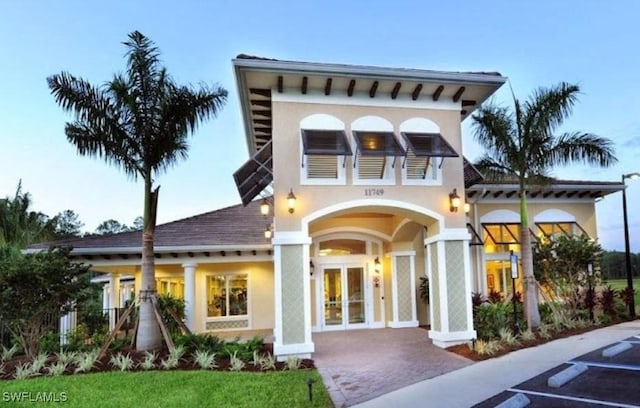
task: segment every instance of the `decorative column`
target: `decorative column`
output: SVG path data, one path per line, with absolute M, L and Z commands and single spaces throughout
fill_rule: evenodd
M 311 240 L 307 235 L 300 232 L 277 232 L 272 242 L 274 254 L 275 302 L 274 355 L 280 360 L 284 360 L 288 356 L 297 356 L 303 358 L 309 358 L 314 351 L 314 345 L 311 338 L 311 321 L 309 247 Z
M 428 238 L 424 240 L 425 247 L 428 252 L 431 300 L 431 328 L 429 335 L 435 345 L 443 348 L 469 341 L 476 338 L 476 333 L 473 329 L 473 320 L 471 299 L 472 285 L 470 262 L 469 243 L 470 236 L 467 229 L 446 229 L 439 234 Z
M 184 272 L 184 289 L 185 311 L 185 324 L 191 331 L 195 331 L 195 306 L 194 308 L 195 300 L 195 272 L 197 265 L 196 263 L 186 263 L 182 265 Z
M 388 325 L 393 328 L 410 327 L 416 327 L 420 324 L 417 319 L 415 279 L 415 251 L 395 251 L 390 253 L 392 260 L 392 268 L 391 272 L 393 301 L 392 306 L 392 320 Z
M 109 326 L 111 331 L 115 327 L 118 318 L 119 298 L 120 281 L 119 277 L 113 274 L 110 274 L 109 281 L 110 290 L 109 293 L 109 305 L 108 309 L 109 317 Z

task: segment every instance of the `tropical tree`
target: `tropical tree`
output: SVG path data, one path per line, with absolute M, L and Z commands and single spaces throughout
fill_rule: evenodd
M 24 248 L 33 243 L 40 242 L 53 239 L 55 235 L 56 219 L 48 217 L 46 214 L 31 210 L 32 201 L 31 196 L 28 192 L 23 192 L 21 183 L 19 181 L 14 197 L 7 197 L 0 200 L 0 246 L 9 246 L 20 249 Z
M 156 175 L 166 170 L 180 159 L 186 159 L 188 150 L 188 136 L 193 133 L 201 122 L 215 116 L 226 100 L 227 91 L 219 86 L 210 87 L 202 84 L 197 88 L 187 85 L 177 85 L 161 64 L 159 51 L 152 41 L 137 30 L 128 35 L 126 46 L 127 69 L 125 73 L 117 74 L 102 86 L 95 86 L 83 79 L 64 71 L 47 79 L 50 90 L 56 101 L 63 109 L 75 114 L 75 120 L 66 124 L 65 131 L 68 141 L 75 145 L 80 155 L 100 158 L 122 170 L 135 180 L 142 179 L 144 186 L 144 194 L 142 248 L 141 297 L 139 330 L 137 337 L 137 348 L 143 351 L 161 346 L 161 338 L 149 294 L 155 294 L 154 250 L 153 246 L 159 187 L 154 185 Z
M 104 235 L 130 231 L 131 230 L 126 224 L 122 224 L 118 221 L 113 219 L 108 220 L 104 221 L 100 224 L 99 224 L 94 233 L 97 235 Z
M 57 214 L 55 218 L 56 222 L 55 234 L 57 239 L 66 239 L 78 237 L 82 236 L 82 228 L 85 224 L 79 219 L 79 215 L 72 210 L 69 209 Z
M 537 89 L 527 101 L 522 102 L 514 97 L 514 108 L 497 106 L 492 104 L 480 108 L 473 117 L 474 137 L 485 148 L 485 153 L 476 164 L 489 180 L 509 179 L 517 181 L 519 186 L 520 208 L 520 243 L 523 274 L 525 316 L 529 327 L 538 327 L 540 323 L 537 296 L 537 283 L 534 277 L 527 200 L 527 195 L 532 186 L 543 185 L 551 181 L 550 174 L 554 167 L 579 162 L 605 167 L 612 165 L 617 161 L 614 152 L 613 143 L 608 139 L 587 132 L 559 132 L 560 126 L 569 115 L 578 99 L 579 86 L 562 82 L 554 87 Z

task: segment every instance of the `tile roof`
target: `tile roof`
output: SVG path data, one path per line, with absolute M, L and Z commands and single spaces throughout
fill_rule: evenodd
M 223 246 L 263 245 L 267 243 L 264 237 L 265 228 L 271 221 L 260 214 L 259 207 L 262 200 L 256 200 L 244 207 L 240 204 L 178 220 L 157 226 L 154 237 L 154 247 Z M 141 231 L 134 231 L 107 235 L 95 236 L 41 243 L 33 245 L 28 249 L 38 249 L 47 248 L 53 245 L 62 246 L 71 246 L 75 249 L 86 248 L 137 248 L 141 246 L 142 235 Z

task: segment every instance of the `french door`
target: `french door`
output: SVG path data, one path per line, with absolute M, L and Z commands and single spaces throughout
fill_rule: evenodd
M 323 310 L 322 317 L 324 330 L 341 330 L 367 327 L 367 315 L 366 311 L 367 297 L 365 283 L 365 269 L 361 266 L 341 265 L 323 266 L 322 276 Z

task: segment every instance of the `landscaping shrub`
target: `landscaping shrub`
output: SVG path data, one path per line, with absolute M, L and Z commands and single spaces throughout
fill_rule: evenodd
M 175 336 L 173 339 L 176 346 L 183 346 L 188 354 L 192 354 L 199 350 L 202 351 L 207 351 L 213 353 L 218 353 L 222 351 L 224 344 L 218 337 L 204 334 L 195 334 L 183 334 Z
M 616 291 L 609 285 L 604 288 L 601 292 L 599 300 L 602 308 L 603 313 L 611 318 L 616 318 L 616 309 L 615 305 L 616 297 Z
M 226 357 L 230 357 L 235 355 L 239 359 L 244 361 L 248 361 L 252 360 L 254 352 L 258 352 L 262 349 L 263 343 L 263 338 L 257 336 L 245 342 L 241 342 L 237 339 L 231 342 L 225 342 L 221 352 L 221 356 Z
M 502 302 L 503 298 L 502 294 L 499 292 L 492 290 L 491 290 L 487 298 L 488 302 L 495 304 Z
M 490 340 L 498 337 L 500 329 L 513 326 L 513 310 L 511 304 L 495 303 L 497 304 L 487 304 L 474 308 L 474 325 L 479 339 Z M 518 324 L 520 328 L 525 326 L 520 308 L 518 311 Z
M 165 324 L 166 324 L 168 330 L 171 335 L 176 335 L 181 333 L 181 328 L 169 312 L 168 309 L 172 309 L 174 311 L 178 318 L 184 321 L 185 317 L 185 300 L 174 297 L 169 294 L 163 294 L 158 296 L 158 303 L 161 315 Z
M 480 306 L 484 303 L 486 302 L 486 300 L 482 294 L 478 292 L 473 292 L 472 295 L 472 304 L 473 308 Z

